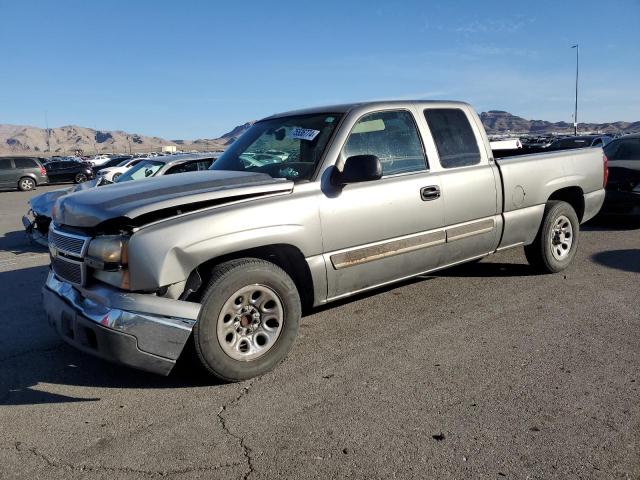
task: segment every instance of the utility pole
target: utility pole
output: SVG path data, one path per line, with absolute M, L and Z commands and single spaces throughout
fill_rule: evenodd
M 45 120 L 47 136 L 47 153 L 50 153 L 50 132 L 48 122 L 48 114 L 46 109 L 45 112 Z
M 575 92 L 575 98 L 574 121 L 574 135 L 577 135 L 578 131 L 578 120 L 577 116 L 578 106 L 578 90 L 579 68 L 579 43 L 570 47 L 576 49 L 576 69 Z

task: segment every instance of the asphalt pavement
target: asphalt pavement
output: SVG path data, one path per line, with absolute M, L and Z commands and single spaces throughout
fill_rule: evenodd
M 47 271 L 48 254 L 25 241 L 20 220 L 30 196 L 61 186 L 40 188 L 35 192 L 0 191 L 0 479 L 111 479 L 166 478 L 170 479 L 441 478 L 640 478 L 640 227 L 618 222 L 583 226 L 577 258 L 569 271 L 554 275 L 535 275 L 527 265 L 521 248 L 503 252 L 477 263 L 433 274 L 314 311 L 303 319 L 298 340 L 288 358 L 275 370 L 261 377 L 239 384 L 215 384 L 195 375 L 185 367 L 165 378 L 108 363 L 81 353 L 63 343 L 45 321 L 39 293 Z

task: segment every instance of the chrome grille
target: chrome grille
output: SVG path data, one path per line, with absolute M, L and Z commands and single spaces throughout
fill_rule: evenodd
M 52 267 L 54 272 L 60 279 L 76 285 L 82 285 L 84 281 L 84 275 L 85 267 L 83 262 L 75 261 L 60 256 L 52 258 Z
M 78 257 L 83 257 L 85 247 L 89 240 L 89 238 L 64 232 L 51 228 L 50 230 L 49 241 L 50 245 L 54 247 L 61 252 Z

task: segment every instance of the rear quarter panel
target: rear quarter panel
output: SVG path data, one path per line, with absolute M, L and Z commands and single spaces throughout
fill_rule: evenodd
M 599 148 L 585 148 L 587 149 L 570 150 L 505 158 L 497 160 L 502 177 L 505 226 L 500 248 L 505 248 L 521 244 L 529 244 L 534 240 L 543 218 L 545 205 L 550 197 L 559 190 L 570 187 L 579 187 L 584 195 L 591 196 L 603 189 L 603 151 Z

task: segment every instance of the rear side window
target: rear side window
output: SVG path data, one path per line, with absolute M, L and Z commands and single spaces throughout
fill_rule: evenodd
M 345 158 L 358 155 L 376 155 L 380 160 L 384 176 L 426 170 L 426 161 L 421 141 L 412 115 L 406 111 L 385 111 L 365 115 L 355 124 L 343 149 L 343 154 Z
M 476 138 L 464 112 L 459 109 L 426 109 L 424 114 L 440 157 L 440 162 L 443 168 L 454 168 L 474 165 L 480 162 L 481 157 Z
M 0 158 L 0 170 L 8 170 L 12 168 L 11 161 L 9 158 Z
M 614 141 L 608 144 L 604 150 L 609 160 L 635 160 L 640 161 L 640 138 L 630 138 L 628 139 L 622 139 Z
M 15 167 L 19 169 L 22 168 L 36 168 L 37 166 L 34 160 L 33 159 L 25 158 L 16 158 L 14 159 Z
M 213 159 L 207 159 L 203 160 L 200 160 L 188 162 L 174 166 L 167 170 L 166 175 L 181 173 L 197 171 L 203 170 L 207 170 L 211 165 Z

